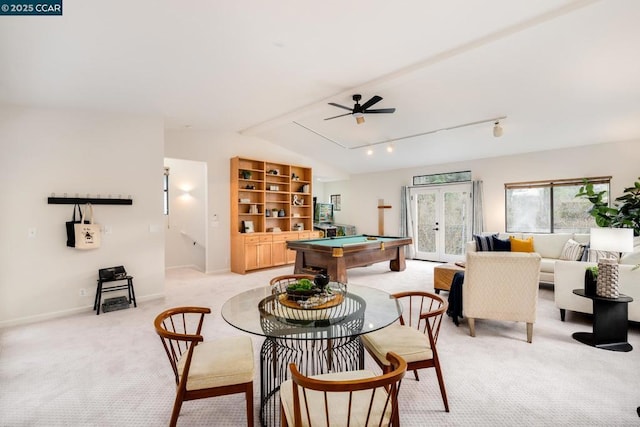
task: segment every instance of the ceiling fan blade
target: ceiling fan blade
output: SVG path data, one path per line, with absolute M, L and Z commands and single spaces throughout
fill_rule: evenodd
M 386 109 L 381 109 L 367 110 L 361 111 L 365 114 L 374 113 L 394 113 L 396 109 L 394 108 L 384 108 Z
M 379 96 L 376 95 L 374 96 L 361 106 L 361 111 L 365 110 L 383 99 Z
M 350 107 L 348 107 L 334 103 L 327 103 L 330 105 L 347 110 L 352 111 L 352 108 Z
M 346 113 L 344 114 L 343 114 L 327 118 L 323 119 L 325 120 L 329 120 L 345 116 L 353 114 L 351 113 Z

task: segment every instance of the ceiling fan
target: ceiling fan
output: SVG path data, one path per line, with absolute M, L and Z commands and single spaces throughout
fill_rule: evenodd
M 352 108 L 334 103 L 328 103 L 330 105 L 350 111 L 351 112 L 323 119 L 325 120 L 329 120 L 344 116 L 351 115 L 356 118 L 357 125 L 364 123 L 364 114 L 377 113 L 394 113 L 396 108 L 370 109 L 369 108 L 383 99 L 382 97 L 376 95 L 360 106 L 359 102 L 363 97 L 359 94 L 354 94 L 352 98 L 356 104 Z

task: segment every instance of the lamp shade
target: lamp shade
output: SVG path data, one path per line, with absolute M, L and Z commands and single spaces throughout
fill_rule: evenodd
M 590 248 L 603 251 L 620 252 L 633 252 L 633 229 L 629 228 L 592 228 L 590 231 Z

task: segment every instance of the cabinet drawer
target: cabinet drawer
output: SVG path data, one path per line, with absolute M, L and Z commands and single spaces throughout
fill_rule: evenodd
M 298 233 L 283 233 L 281 234 L 274 234 L 273 237 L 273 241 L 276 242 L 282 241 L 297 240 L 298 238 Z
M 260 240 L 260 236 L 245 236 L 244 241 L 245 244 L 258 243 Z
M 268 235 L 262 235 L 264 236 L 259 236 L 259 240 L 261 243 L 272 242 L 273 239 L 272 236 Z

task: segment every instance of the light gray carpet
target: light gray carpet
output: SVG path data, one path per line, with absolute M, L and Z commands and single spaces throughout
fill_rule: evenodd
M 210 306 L 214 314 L 207 319 L 204 330 L 205 338 L 243 333 L 227 324 L 218 314 L 226 298 L 249 288 L 266 285 L 271 277 L 292 272 L 291 266 L 244 275 L 230 273 L 209 275 L 186 269 L 167 271 L 165 299 L 141 302 L 136 308 L 97 315 L 90 311 L 73 316 L 0 330 L 0 426 L 162 426 L 168 424 L 174 397 L 174 384 L 170 367 L 152 324 L 155 315 L 167 307 L 182 305 Z M 447 318 L 438 343 L 451 411 L 444 413 L 435 375 L 432 369 L 420 371 L 421 381 L 417 382 L 408 374 L 401 389 L 401 419 L 404 426 L 529 425 L 539 426 L 552 425 L 640 425 L 636 410 L 640 403 L 640 326 L 631 324 L 628 341 L 635 347 L 631 353 L 619 353 L 591 348 L 572 339 L 571 333 L 591 330 L 589 316 L 567 313 L 567 322 L 561 323 L 550 288 L 542 288 L 532 344 L 526 343 L 526 329 L 523 323 L 476 321 L 476 338 L 470 338 L 465 320 L 458 328 Z M 386 262 L 348 271 L 350 282 L 377 287 L 392 292 L 409 289 L 432 290 L 433 263 L 408 260 L 405 272 L 389 272 Z M 182 426 L 239 426 L 245 423 L 243 398 L 239 395 L 184 403 L 178 424 Z M 255 377 L 256 426 L 259 392 L 258 375 Z M 256 364 L 261 338 L 253 336 Z M 373 369 L 375 364 L 367 358 L 367 367 Z

